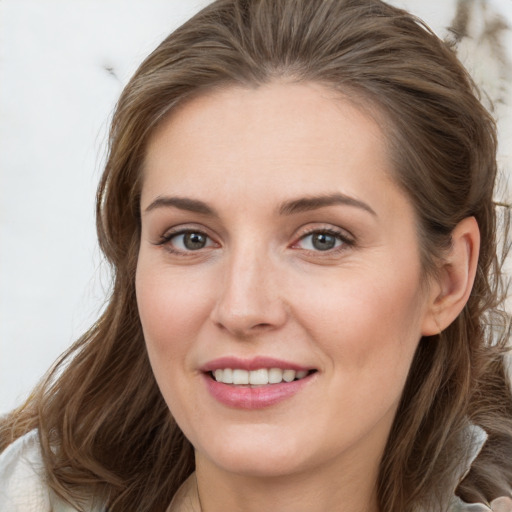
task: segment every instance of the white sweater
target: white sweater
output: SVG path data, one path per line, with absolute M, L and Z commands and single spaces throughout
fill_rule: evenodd
M 45 481 L 45 472 L 42 460 L 37 431 L 33 430 L 9 445 L 0 456 L 0 512 L 78 512 L 75 508 L 61 500 L 48 486 Z M 90 512 L 103 512 L 93 508 Z

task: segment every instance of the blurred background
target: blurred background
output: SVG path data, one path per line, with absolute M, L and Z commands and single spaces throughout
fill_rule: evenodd
M 205 0 L 23 0 L 1 0 L 0 5 L 0 414 L 18 405 L 60 354 L 99 316 L 109 289 L 109 277 L 95 240 L 94 209 L 95 188 L 101 174 L 110 117 L 121 90 L 142 60 L 168 33 L 209 2 Z M 392 0 L 393 4 L 408 9 L 422 18 L 442 37 L 457 38 L 459 55 L 494 105 L 494 113 L 500 126 L 500 164 L 506 178 L 512 168 L 512 30 L 512 0 Z M 505 185 L 496 198 L 502 201 L 510 201 Z

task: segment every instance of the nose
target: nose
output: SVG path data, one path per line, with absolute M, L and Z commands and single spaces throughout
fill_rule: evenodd
M 249 250 L 235 252 L 223 262 L 223 270 L 219 275 L 220 286 L 216 301 L 211 313 L 211 319 L 220 328 L 239 338 L 247 338 L 263 332 L 279 329 L 286 321 L 288 313 L 279 282 L 279 271 L 266 255 Z

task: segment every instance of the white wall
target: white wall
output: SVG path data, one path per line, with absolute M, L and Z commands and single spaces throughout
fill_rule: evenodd
M 101 168 L 109 117 L 121 89 L 142 59 L 169 32 L 209 0 L 2 0 L 0 4 L 0 413 L 5 412 L 20 402 L 55 359 L 97 317 L 109 281 L 100 270 L 101 258 L 95 241 L 94 220 L 94 195 Z M 411 8 L 441 32 L 455 12 L 454 0 L 395 0 L 395 4 Z M 502 125 L 502 156 L 504 163 L 509 158 L 512 129 L 510 109 L 501 107 L 499 113 Z M 489 4 L 504 12 L 512 23 L 512 0 L 492 0 Z M 507 35 L 508 50 L 512 49 L 512 39 Z
M 122 88 L 143 58 L 172 30 L 208 1 L 201 0 L 2 0 L 0 7 L 0 413 L 9 410 L 24 397 L 59 354 L 92 322 L 101 308 L 104 292 L 98 269 L 102 261 L 95 240 L 94 221 L 94 195 L 101 168 L 109 117 Z

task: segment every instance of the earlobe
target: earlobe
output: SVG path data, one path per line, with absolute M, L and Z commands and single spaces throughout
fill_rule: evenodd
M 477 222 L 474 217 L 468 217 L 461 221 L 452 232 L 452 245 L 450 249 L 441 261 L 439 271 L 434 283 L 432 283 L 429 300 L 430 300 L 429 309 L 424 319 L 422 335 L 427 336 L 438 334 L 452 323 L 464 307 L 470 295 L 476 273 L 480 244 L 480 234 Z

